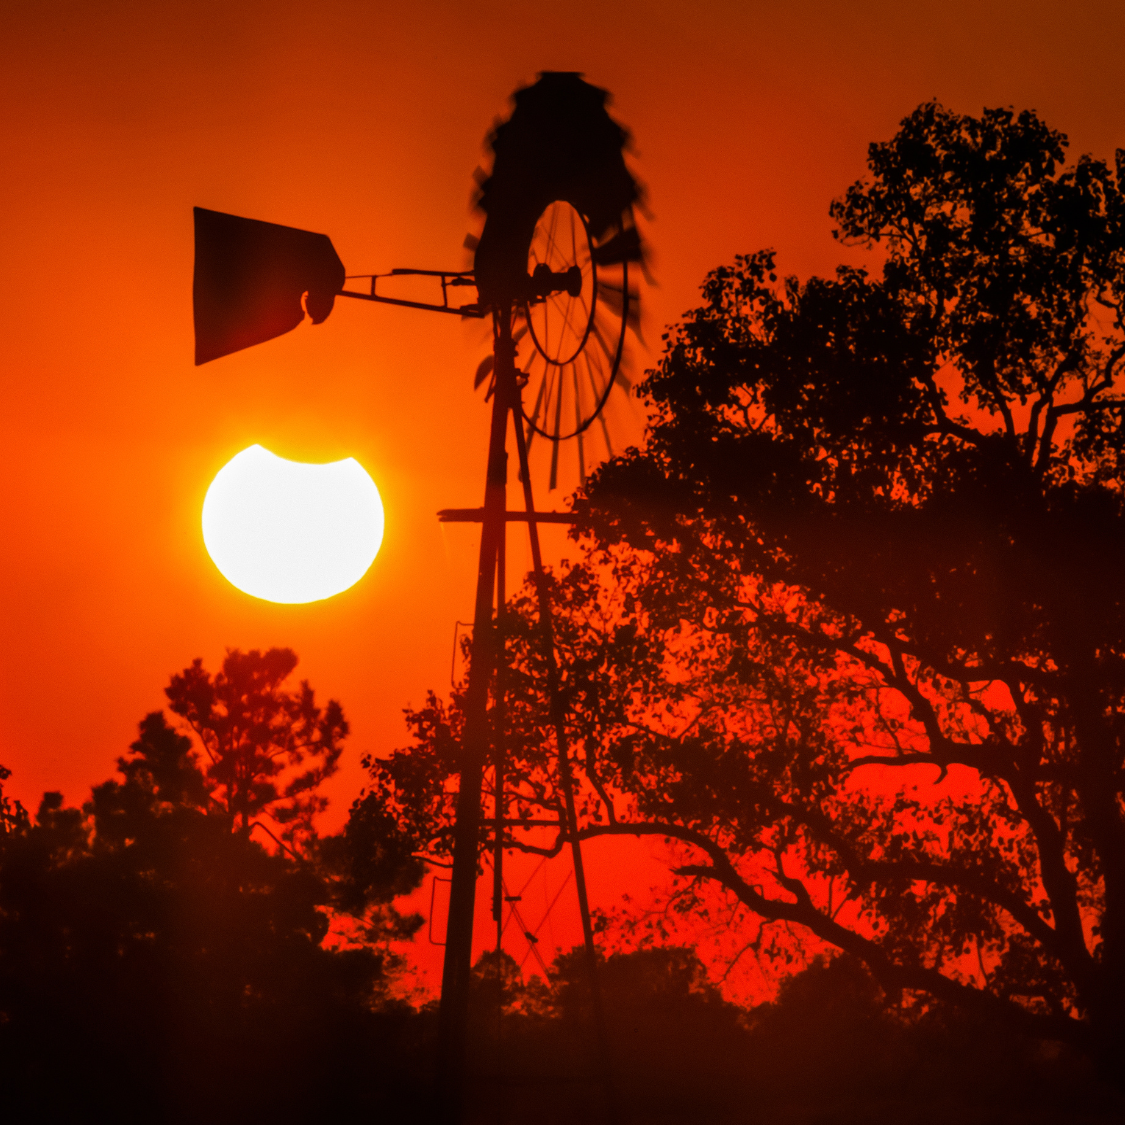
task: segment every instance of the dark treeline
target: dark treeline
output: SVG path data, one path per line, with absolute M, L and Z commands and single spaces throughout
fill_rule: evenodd
M 6 802 L 0 849 L 0 1050 L 5 1104 L 19 1120 L 215 1121 L 306 1120 L 354 1105 L 375 1057 L 386 1070 L 408 1046 L 410 1009 L 391 1000 L 388 990 L 399 966 L 389 942 L 411 935 L 420 920 L 398 915 L 390 901 L 417 884 L 422 868 L 390 826 L 359 805 L 339 836 L 319 837 L 310 819 L 320 806 L 316 788 L 333 767 L 348 727 L 337 702 L 319 709 L 307 684 L 290 691 L 285 683 L 297 660 L 287 649 L 230 654 L 214 678 L 196 664 L 172 680 L 168 702 L 198 735 L 203 754 L 158 711 L 146 717 L 115 778 L 96 786 L 83 807 L 67 807 L 59 793 L 45 794 L 33 819 L 14 802 Z M 351 941 L 338 950 L 324 943 L 334 919 L 345 919 Z
M 0 1073 L 7 1121 L 304 1122 L 367 1115 L 374 1120 L 427 1120 L 433 1100 L 430 1082 L 437 1008 L 394 998 L 402 963 L 389 944 L 414 932 L 420 920 L 396 914 L 390 899 L 418 884 L 420 870 L 407 841 L 365 796 L 338 837 L 319 837 L 308 825 L 291 846 L 259 839 L 206 767 L 188 739 L 156 712 L 146 718 L 116 777 L 97 786 L 81 809 L 48 792 L 33 817 L 1 795 L 5 831 L 0 839 Z M 1077 1053 L 944 1008 L 911 1011 L 888 1003 L 860 962 L 822 958 L 784 983 L 776 1000 L 747 1010 L 724 1000 L 691 948 L 653 947 L 603 958 L 601 979 L 609 1013 L 616 1117 L 632 1122 L 832 1122 L 871 1121 L 1111 1121 L 1122 1107 Z M 472 1010 L 469 1119 L 516 1123 L 601 1119 L 605 1094 L 594 1079 L 588 983 L 577 951 L 557 958 L 548 981 L 524 981 L 509 955 L 484 954 L 476 966 Z M 281 664 L 242 695 L 258 723 L 239 735 L 255 739 L 259 756 L 292 739 L 292 713 L 263 729 L 263 709 L 293 701 L 280 676 L 296 659 L 275 652 L 230 655 L 224 669 L 242 689 L 271 661 Z M 350 942 L 325 944 L 330 925 L 344 923 Z
M 912 1015 L 888 1003 L 863 965 L 847 957 L 819 958 L 784 983 L 774 1001 L 746 1009 L 724 1000 L 692 948 L 663 946 L 616 954 L 602 961 L 600 976 L 610 1034 L 614 1088 L 612 1119 L 657 1125 L 685 1122 L 812 1123 L 911 1122 L 1108 1122 L 1121 1112 L 1122 1101 L 1094 1079 L 1090 1064 L 1058 1045 L 1010 1035 L 1004 1028 L 942 1008 Z M 580 949 L 557 958 L 548 981 L 520 985 L 515 964 L 506 957 L 500 975 L 504 990 L 504 1017 L 498 1021 L 496 955 L 482 956 L 475 973 L 472 1106 L 472 1120 L 548 1123 L 604 1119 L 604 1092 L 595 1081 L 587 981 Z

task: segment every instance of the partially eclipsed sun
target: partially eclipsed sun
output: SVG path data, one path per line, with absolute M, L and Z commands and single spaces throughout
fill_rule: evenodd
M 318 465 L 284 460 L 256 444 L 236 455 L 217 473 L 203 503 L 202 527 L 205 546 L 220 572 L 237 588 L 258 598 L 281 603 L 304 603 L 328 598 L 351 587 L 366 573 L 380 548 L 384 529 L 384 513 L 378 490 L 365 469 L 353 458 Z

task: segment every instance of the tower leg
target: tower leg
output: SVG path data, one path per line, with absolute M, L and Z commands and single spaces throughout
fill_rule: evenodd
M 489 748 L 488 693 L 496 662 L 493 604 L 497 558 L 505 526 L 506 488 L 506 430 L 514 379 L 514 350 L 511 337 L 510 311 L 496 313 L 495 338 L 495 387 L 491 425 L 470 664 L 460 756 L 460 779 L 456 810 L 451 888 L 439 1018 L 436 1087 L 438 1116 L 443 1125 L 458 1125 L 463 1116 L 468 1010 L 477 865 L 480 832 L 482 776 Z

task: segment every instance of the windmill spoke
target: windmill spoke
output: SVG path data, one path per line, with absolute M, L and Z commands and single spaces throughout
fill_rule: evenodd
M 553 260 L 553 256 L 552 252 L 556 249 L 556 234 L 558 219 L 560 209 L 557 205 L 551 206 L 551 218 L 549 230 L 547 237 L 547 260 L 550 264 Z
M 609 343 L 605 338 L 599 325 L 596 316 L 592 329 L 592 333 L 595 337 L 607 360 L 612 360 L 615 354 L 615 349 L 611 347 Z
M 565 334 L 566 330 L 570 327 L 570 318 L 574 303 L 573 300 L 568 299 L 564 305 L 563 318 L 563 323 L 560 330 L 560 334 Z
M 552 448 L 549 485 L 549 490 L 553 491 L 557 486 L 559 449 L 562 418 L 562 407 L 563 391 L 565 380 L 565 371 L 560 371 L 558 375 L 556 394 L 554 427 L 552 439 Z
M 580 483 L 584 484 L 586 479 L 583 440 L 583 425 L 585 420 L 583 416 L 581 385 L 579 379 L 578 366 L 576 362 L 573 368 L 573 383 L 575 403 L 575 429 L 576 427 Z
M 544 398 L 544 394 L 547 383 L 547 372 L 545 372 L 543 380 L 540 382 L 536 399 L 532 414 L 530 419 L 532 426 L 536 425 Z
M 586 431 L 596 419 L 609 457 L 616 452 L 602 411 L 613 389 L 627 329 L 635 320 L 635 296 L 630 290 L 626 262 L 616 262 L 603 270 L 596 265 L 595 248 L 585 219 L 570 203 L 558 199 L 546 207 L 537 224 L 528 257 L 529 271 L 542 264 L 558 275 L 575 266 L 582 272 L 582 285 L 574 297 L 562 289 L 526 303 L 516 339 L 529 332 L 539 356 L 534 363 L 538 385 L 530 414 L 525 414 L 530 431 L 529 444 L 536 434 L 551 442 L 549 490 L 559 487 L 560 444 L 572 437 L 576 438 L 579 481 L 585 483 L 593 445 L 588 451 Z
M 586 321 L 589 321 L 591 314 L 590 306 L 586 303 L 585 294 L 585 286 L 584 286 L 578 297 L 573 300 L 580 303 Z
M 588 357 L 587 364 L 587 373 L 595 398 L 597 417 L 608 455 L 611 459 L 614 455 L 614 451 L 603 409 L 604 403 L 602 395 L 606 388 L 604 382 L 601 391 L 598 387 L 598 376 L 604 374 Z M 604 397 L 608 398 L 608 394 Z
M 540 411 L 543 405 L 547 383 L 547 370 L 540 381 L 533 410 L 530 416 L 526 440 L 528 452 L 538 432 L 538 422 Z

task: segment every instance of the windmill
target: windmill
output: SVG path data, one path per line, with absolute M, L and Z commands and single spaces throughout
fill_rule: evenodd
M 438 513 L 441 519 L 481 523 L 477 587 L 465 708 L 446 949 L 443 969 L 437 1069 L 441 1117 L 456 1121 L 461 1111 L 477 865 L 481 841 L 483 776 L 490 760 L 495 771 L 493 833 L 494 911 L 501 892 L 505 815 L 503 736 L 494 743 L 488 701 L 503 710 L 503 662 L 496 621 L 503 612 L 506 523 L 523 521 L 528 526 L 565 818 L 557 827 L 570 842 L 602 1061 L 606 1058 L 604 1024 L 596 980 L 596 958 L 575 809 L 576 802 L 537 524 L 569 520 L 565 513 L 536 513 L 527 451 L 535 439 L 551 443 L 549 489 L 557 485 L 560 447 L 570 441 L 577 448 L 580 477 L 585 475 L 585 443 L 596 426 L 610 449 L 603 410 L 620 376 L 628 329 L 636 329 L 638 306 L 629 271 L 643 266 L 643 252 L 633 213 L 641 192 L 623 160 L 628 135 L 606 112 L 607 94 L 572 73 L 547 73 L 514 95 L 514 112 L 492 133 L 493 171 L 481 183 L 478 205 L 486 217 L 470 271 L 392 270 L 389 275 L 348 275 L 327 236 L 197 208 L 195 212 L 196 255 L 193 293 L 197 365 L 289 332 L 308 315 L 315 324 L 326 320 L 338 296 L 491 320 L 493 350 L 477 369 L 475 381 L 492 404 L 484 506 Z M 441 285 L 442 303 L 405 300 L 377 291 L 381 279 L 425 275 Z M 509 512 L 506 507 L 508 420 L 514 433 L 525 510 Z M 457 299 L 466 288 L 476 288 L 476 301 Z M 356 279 L 368 282 L 366 290 L 346 287 Z

